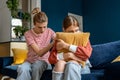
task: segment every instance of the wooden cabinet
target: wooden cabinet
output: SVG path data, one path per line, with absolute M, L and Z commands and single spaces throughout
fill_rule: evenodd
M 15 28 L 11 25 L 12 21 L 11 13 L 9 9 L 7 8 L 6 1 L 8 0 L 0 0 L 0 57 L 11 56 L 13 56 L 12 49 L 13 48 L 20 48 L 25 49 L 27 48 L 26 46 L 26 42 L 24 41 L 20 41 L 22 40 L 17 39 L 13 33 L 13 28 Z M 25 11 L 31 12 L 35 7 L 40 7 L 41 9 L 41 0 L 19 0 L 20 2 L 19 9 Z M 32 24 L 28 26 L 32 27 L 30 26 L 34 23 L 29 23 Z
M 13 56 L 12 48 L 18 48 L 23 49 L 27 49 L 27 47 L 26 42 L 11 42 L 10 45 L 10 56 Z
M 0 57 L 11 56 L 13 56 L 12 48 L 16 48 L 27 49 L 27 46 L 25 41 L 14 41 L 10 42 L 0 43 Z
M 0 43 L 0 57 L 10 56 L 10 43 L 8 42 L 4 42 L 6 43 Z

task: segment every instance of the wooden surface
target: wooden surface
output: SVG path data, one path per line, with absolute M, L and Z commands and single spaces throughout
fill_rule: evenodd
M 26 42 L 6 42 L 4 43 L 0 43 L 0 57 L 13 56 L 12 48 L 16 48 L 27 49 L 27 47 Z
M 10 43 L 8 42 L 4 43 L 0 43 L 0 57 L 10 56 Z

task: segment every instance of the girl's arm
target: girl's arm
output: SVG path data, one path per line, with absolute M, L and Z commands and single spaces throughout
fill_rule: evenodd
M 74 54 L 79 58 L 85 61 L 90 57 L 92 52 L 92 48 L 90 43 L 89 41 L 85 47 L 79 46 L 77 48 L 76 52 Z
M 89 41 L 85 47 L 81 46 L 77 46 L 68 44 L 66 43 L 62 40 L 60 40 L 57 44 L 57 50 L 60 50 L 64 48 L 64 49 L 68 49 L 70 51 L 74 54 L 76 55 L 74 56 L 76 56 L 82 60 L 85 61 L 90 57 L 92 52 L 92 48 L 90 43 Z

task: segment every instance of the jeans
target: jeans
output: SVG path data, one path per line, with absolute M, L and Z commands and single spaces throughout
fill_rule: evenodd
M 26 62 L 25 62 L 21 65 L 19 65 L 17 70 L 18 74 L 17 79 L 15 80 L 40 80 L 41 77 L 43 72 L 47 69 L 48 65 L 48 63 L 44 61 L 40 60 L 38 61 L 37 61 L 31 64 L 32 63 Z
M 90 73 L 90 70 L 88 66 L 87 65 L 84 67 L 83 68 L 80 64 L 76 64 L 72 62 L 68 62 L 65 67 L 65 69 L 63 73 L 61 72 L 57 72 L 53 71 L 52 74 L 53 72 L 52 79 L 53 80 L 81 80 L 81 74 L 85 74 Z

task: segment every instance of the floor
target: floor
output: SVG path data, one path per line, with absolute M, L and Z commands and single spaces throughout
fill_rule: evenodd
M 14 80 L 16 79 L 10 78 L 6 78 L 3 80 Z M 0 73 L 0 80 L 2 80 L 2 75 Z

